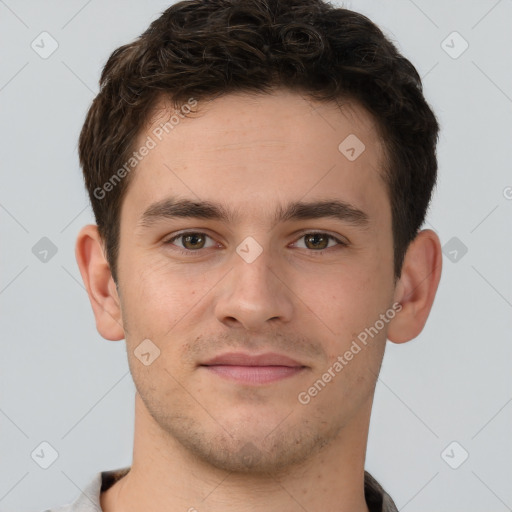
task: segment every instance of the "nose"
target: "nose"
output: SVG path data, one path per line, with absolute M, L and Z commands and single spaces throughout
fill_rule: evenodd
M 254 261 L 249 262 L 240 257 L 238 253 L 233 254 L 233 268 L 222 282 L 223 283 L 216 298 L 215 314 L 218 321 L 229 327 L 242 327 L 249 331 L 257 331 L 266 330 L 279 324 L 279 322 L 286 323 L 292 319 L 293 309 L 293 294 L 289 276 L 281 270 L 279 266 L 268 250 L 264 250 Z

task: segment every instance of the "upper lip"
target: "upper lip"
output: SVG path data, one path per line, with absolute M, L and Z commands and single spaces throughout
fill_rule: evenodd
M 275 353 L 265 353 L 257 355 L 239 352 L 231 352 L 221 354 L 201 364 L 202 366 L 219 365 L 255 366 L 277 366 L 300 367 L 305 366 L 297 361 L 287 356 Z

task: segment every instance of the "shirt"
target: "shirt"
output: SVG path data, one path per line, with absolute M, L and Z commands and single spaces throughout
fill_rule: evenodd
M 105 471 L 97 473 L 93 480 L 89 483 L 82 494 L 73 502 L 44 512 L 101 512 L 100 499 L 100 494 L 108 489 L 116 482 L 128 473 L 130 467 L 126 467 L 117 470 Z M 364 473 L 364 485 L 365 499 L 370 512 L 398 512 L 397 508 L 392 499 L 384 490 L 378 482 L 366 471 Z

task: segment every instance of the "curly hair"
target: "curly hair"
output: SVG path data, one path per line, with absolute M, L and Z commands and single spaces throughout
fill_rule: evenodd
M 184 0 L 170 6 L 134 41 L 118 48 L 111 54 L 101 74 L 100 89 L 89 110 L 79 138 L 79 157 L 95 217 L 114 281 L 119 247 L 121 205 L 130 181 L 131 174 L 109 189 L 108 195 L 96 193 L 132 155 L 135 142 L 156 103 L 162 95 L 172 101 L 176 108 L 190 98 L 211 100 L 234 92 L 271 94 L 275 87 L 283 87 L 319 102 L 330 102 L 345 99 L 355 100 L 371 114 L 383 139 L 387 159 L 382 172 L 391 204 L 395 280 L 399 277 L 407 248 L 423 224 L 437 177 L 436 147 L 439 128 L 437 119 L 423 96 L 421 79 L 415 68 L 373 22 L 363 15 L 320 0 Z

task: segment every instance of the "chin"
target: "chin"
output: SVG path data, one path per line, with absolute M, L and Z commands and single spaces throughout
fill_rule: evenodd
M 244 422 L 228 424 L 223 420 L 222 426 L 212 420 L 208 422 L 182 418 L 166 428 L 170 435 L 188 451 L 204 463 L 221 470 L 236 473 L 266 476 L 276 476 L 286 473 L 293 467 L 299 466 L 317 453 L 337 435 L 339 429 L 331 425 L 327 426 L 323 423 L 315 426 L 324 430 L 321 431 L 311 428 L 308 421 L 291 424 L 285 420 L 285 414 L 280 416 L 274 416 L 271 421 L 261 416 L 251 424 Z

